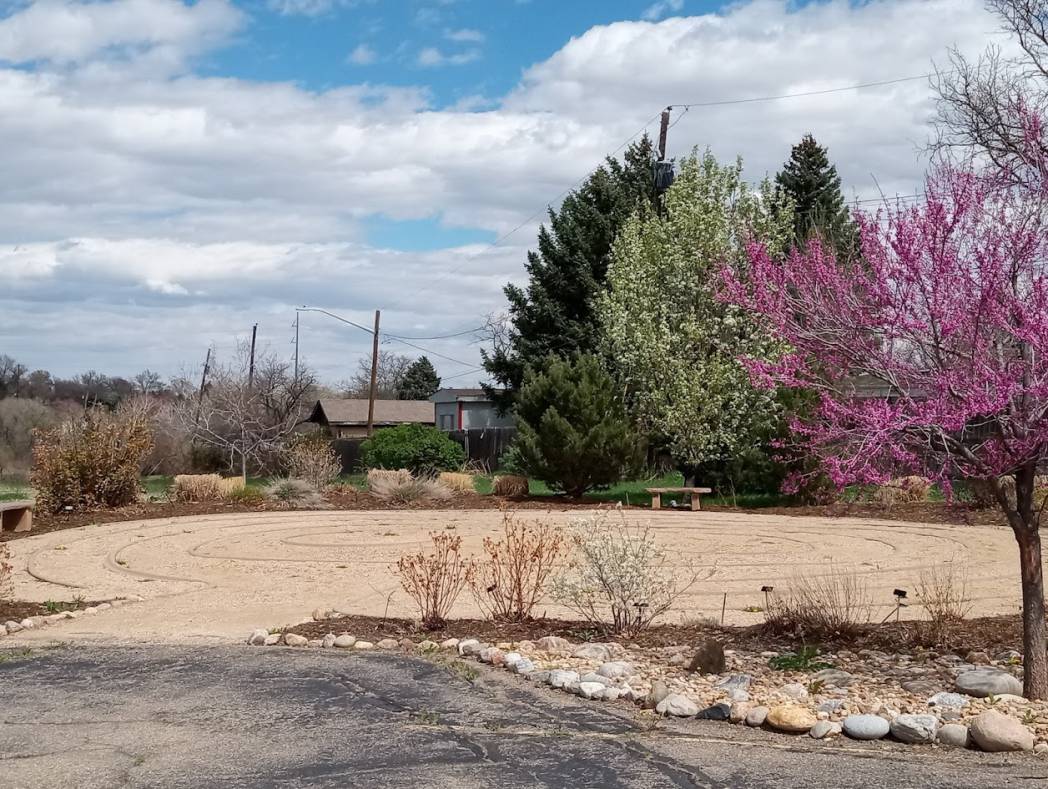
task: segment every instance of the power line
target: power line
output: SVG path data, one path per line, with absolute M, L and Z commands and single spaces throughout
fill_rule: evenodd
M 931 73 L 925 73 L 901 78 L 856 84 L 834 88 L 775 95 L 735 99 L 720 100 L 669 105 L 669 109 L 683 109 L 687 110 L 696 107 L 711 107 L 763 102 L 794 98 L 814 96 L 861 89 L 886 86 L 924 79 L 929 79 L 935 75 Z
M 447 339 L 473 334 L 484 329 L 484 326 L 479 326 L 474 328 L 451 334 L 433 336 L 419 337 L 405 336 L 392 334 L 387 332 L 385 336 L 388 337 L 401 340 L 416 340 L 421 341 Z

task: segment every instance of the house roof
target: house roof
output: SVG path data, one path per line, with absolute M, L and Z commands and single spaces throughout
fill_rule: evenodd
M 435 424 L 434 405 L 429 401 L 403 400 L 375 400 L 374 423 L 387 425 L 409 423 Z M 311 422 L 344 425 L 367 425 L 368 399 L 325 399 L 317 401 L 307 421 Z
M 480 388 L 445 388 L 438 391 L 430 397 L 430 400 L 437 403 L 454 402 L 461 400 L 475 400 L 488 401 L 490 399 L 484 389 Z

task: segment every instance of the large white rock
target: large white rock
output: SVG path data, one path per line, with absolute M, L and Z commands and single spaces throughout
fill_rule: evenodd
M 333 647 L 345 649 L 352 648 L 356 642 L 356 638 L 354 636 L 347 634 L 339 634 L 333 642 Z
M 935 742 L 940 720 L 935 716 L 927 714 L 902 714 L 895 717 L 890 724 L 890 731 L 893 737 L 902 742 L 912 744 L 930 744 Z
M 661 715 L 669 715 L 677 717 L 693 717 L 698 714 L 699 710 L 698 706 L 688 698 L 680 694 L 671 693 L 656 705 L 656 712 Z
M 860 740 L 875 740 L 880 739 L 888 735 L 890 730 L 890 725 L 887 720 L 877 715 L 869 714 L 848 715 L 843 722 L 843 733 L 852 738 Z
M 265 629 L 254 629 L 248 639 L 248 645 L 261 646 L 265 644 L 268 633 Z
M 309 640 L 305 637 L 297 634 L 287 633 L 284 637 L 285 644 L 292 647 L 299 647 L 306 646 Z
M 969 732 L 971 739 L 981 750 L 989 752 L 1030 751 L 1034 746 L 1034 738 L 1030 730 L 1018 720 L 992 709 L 979 714 L 970 723 Z

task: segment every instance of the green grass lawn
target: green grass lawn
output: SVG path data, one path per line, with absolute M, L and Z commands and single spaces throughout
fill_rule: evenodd
M 26 482 L 19 480 L 0 480 L 0 501 L 8 501 L 34 498 L 32 490 Z
M 165 497 L 173 484 L 174 477 L 170 475 L 153 475 L 140 478 L 142 486 L 147 496 L 152 499 L 159 499 Z M 271 477 L 249 477 L 247 483 L 247 489 L 260 490 L 271 482 Z

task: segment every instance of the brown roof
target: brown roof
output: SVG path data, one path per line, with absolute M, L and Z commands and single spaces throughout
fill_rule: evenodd
M 374 424 L 393 425 L 407 423 L 435 424 L 434 404 L 429 401 L 397 400 L 375 400 Z M 326 399 L 317 401 L 307 421 L 311 422 L 342 425 L 366 425 L 368 413 L 368 399 Z

